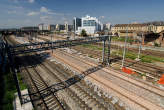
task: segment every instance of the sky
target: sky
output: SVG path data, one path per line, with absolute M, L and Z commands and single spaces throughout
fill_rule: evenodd
M 65 24 L 63 23 L 67 22 L 70 24 L 72 24 L 73 17 L 82 17 L 88 15 L 95 17 L 96 17 L 103 23 L 119 24 L 128 23 L 138 22 L 139 23 L 153 21 L 164 21 L 164 0 L 0 0 L 0 28 L 12 28 L 26 26 L 36 26 L 41 23 L 52 24 Z

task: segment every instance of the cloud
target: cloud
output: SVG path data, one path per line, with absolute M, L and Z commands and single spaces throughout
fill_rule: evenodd
M 14 2 L 14 3 L 18 3 L 20 1 L 16 0 L 10 0 Z
M 29 3 L 34 3 L 36 1 L 34 0 L 28 0 Z
M 13 6 L 10 8 L 21 9 L 25 9 L 21 6 Z
M 11 11 L 7 11 L 8 14 L 16 14 L 18 12 L 14 10 Z
M 10 0 L 13 1 L 15 3 L 19 3 L 23 1 L 24 3 L 24 1 L 30 3 L 34 3 L 36 1 L 34 0 Z
M 51 15 L 64 15 L 61 13 L 56 13 L 51 10 L 46 8 L 47 7 L 42 6 L 40 9 L 40 13 L 45 13 Z
M 32 11 L 28 13 L 27 12 L 27 16 L 32 16 L 45 14 L 49 15 L 52 14 L 50 15 L 54 14 L 55 14 L 55 13 L 45 7 L 42 6 L 39 11 Z
M 55 14 L 55 13 L 45 7 L 42 6 L 39 11 L 32 11 L 28 13 L 27 12 L 27 16 L 32 16 L 45 14 L 50 15 Z
M 101 16 L 98 18 L 103 19 L 105 18 L 105 16 Z
M 27 13 L 27 16 L 34 16 L 40 14 L 37 12 L 32 11 L 32 12 Z
M 43 13 L 48 13 L 49 11 L 47 8 L 42 6 L 40 9 L 40 12 Z
M 19 6 L 13 6 L 11 5 L 5 8 L 7 9 L 4 11 L 5 13 L 10 15 L 13 14 L 13 15 L 15 14 L 19 15 L 18 14 L 24 15 L 25 11 L 25 9 L 23 7 Z
M 40 19 L 42 21 L 46 21 L 52 18 L 49 16 L 41 16 Z

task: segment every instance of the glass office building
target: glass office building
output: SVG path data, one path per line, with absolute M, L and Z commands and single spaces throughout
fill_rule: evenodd
M 78 29 L 78 27 L 81 27 L 81 19 L 79 18 L 74 17 L 73 24 L 73 28 L 75 33 Z
M 80 34 L 82 30 L 84 30 L 88 33 L 86 34 L 93 35 L 97 32 L 100 31 L 101 31 L 101 27 L 102 25 L 99 20 L 95 17 L 91 17 L 87 15 L 88 16 L 82 17 L 81 22 L 82 26 L 81 24 L 81 27 L 78 27 L 78 34 Z
M 84 20 L 83 22 L 83 26 L 96 26 L 96 21 L 94 20 Z

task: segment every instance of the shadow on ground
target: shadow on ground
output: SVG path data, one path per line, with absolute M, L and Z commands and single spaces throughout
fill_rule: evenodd
M 44 52 L 39 54 L 35 55 L 37 54 L 27 55 L 19 56 L 15 56 L 14 59 L 15 69 L 16 67 L 18 71 L 19 69 L 19 68 L 23 67 L 27 67 L 36 66 L 40 64 L 46 60 L 46 59 L 50 57 L 50 54 L 48 52 Z M 34 59 L 39 59 L 40 61 L 39 62 L 33 61 L 31 59 L 32 57 L 34 61 Z
M 75 75 L 72 77 L 62 82 L 55 84 L 52 85 L 47 88 L 40 91 L 39 92 L 41 93 L 42 97 L 46 97 L 52 94 L 53 93 L 57 92 L 57 91 L 65 89 L 79 82 L 83 79 L 88 75 L 97 71 L 105 67 L 104 65 L 99 65 L 95 67 L 93 67 L 91 68 L 81 73 L 82 74 Z M 37 93 L 33 93 L 29 94 L 31 98 L 32 97 L 36 97 L 33 99 L 33 101 L 40 100 L 40 96 L 38 95 L 38 91 Z M 23 94 L 24 103 L 26 103 L 30 101 L 29 99 L 28 101 L 27 95 L 28 94 L 24 95 Z

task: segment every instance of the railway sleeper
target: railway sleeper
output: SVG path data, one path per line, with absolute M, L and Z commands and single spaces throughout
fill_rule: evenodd
M 39 90 L 41 90 L 47 87 L 44 85 L 43 85 L 36 83 L 36 87 L 37 86 Z
M 41 86 L 37 86 L 40 92 L 43 93 L 46 91 L 44 90 L 45 91 L 41 91 L 47 87 Z
M 53 109 L 51 108 L 55 109 L 60 108 L 60 106 L 57 102 L 53 101 L 52 101 L 48 103 L 46 101 L 46 103 L 48 107 L 48 108 Z
M 81 87 L 75 86 L 76 88 L 79 92 L 80 95 L 82 91 L 82 96 L 84 96 L 81 98 L 86 97 L 88 95 L 87 93 L 81 89 Z M 66 77 L 66 75 L 60 74 L 60 76 L 63 80 L 66 80 L 66 78 L 63 77 Z M 93 99 L 93 97 L 91 97 L 93 99 L 92 101 L 97 99 Z M 90 93 L 89 95 L 91 95 Z M 86 100 L 87 102 L 88 100 Z M 96 102 L 98 102 L 96 101 Z M 76 90 L 75 91 L 76 91 Z M 90 97 L 89 98 L 90 98 Z
M 37 109 L 41 108 L 39 109 L 43 110 L 47 110 L 46 106 L 42 101 L 41 103 L 37 105 Z
M 79 87 L 80 85 L 82 89 L 83 87 L 84 89 L 88 94 L 93 95 L 94 98 L 100 100 L 98 101 L 104 103 L 105 102 L 103 98 L 98 95 L 97 94 L 94 90 L 94 89 L 89 88 L 85 83 L 84 81 L 81 85 L 79 83 Z
M 90 93 L 84 92 L 86 91 L 81 90 L 81 88 L 79 88 L 79 93 L 80 91 L 79 95 L 81 92 L 82 96 L 84 93 L 84 98 L 87 96 L 92 98 L 92 99 L 97 101 L 97 103 L 98 103 L 97 99 Z
M 89 108 L 88 105 L 86 105 L 85 101 L 82 101 L 78 96 L 78 95 L 71 91 L 73 90 L 70 89 L 68 90 L 67 91 L 68 95 L 71 95 L 73 99 L 80 107 L 81 108 Z
M 43 99 L 47 102 L 45 103 L 48 103 L 54 100 L 54 96 L 53 98 L 50 94 L 50 96 L 46 96 L 49 98 L 45 98 Z
M 114 108 L 114 106 L 111 102 L 112 100 L 112 96 L 111 98 L 107 97 L 103 94 L 101 94 L 101 97 L 103 100 L 102 104 L 107 108 L 109 108 L 109 105 L 113 107 L 111 108 Z M 94 89 L 94 87 L 92 87 L 92 91 L 95 92 Z M 99 95 L 98 97 L 100 97 Z M 97 99 L 97 98 L 96 97 L 96 99 Z
M 43 82 L 41 83 L 35 82 L 35 84 L 39 87 L 46 88 L 46 86 Z
M 119 106 L 118 102 L 114 104 L 111 104 L 112 98 L 109 98 L 105 97 L 105 105 L 109 107 L 117 110 L 120 110 L 120 107 L 121 109 L 122 110 L 124 110 L 124 107 L 121 107 Z M 118 108 L 119 108 L 119 109 L 118 109 Z
M 44 82 L 42 81 L 38 78 L 37 79 L 33 77 L 36 77 L 34 76 L 32 77 L 34 81 L 35 82 L 39 84 L 42 84 Z
M 89 92 L 85 92 L 87 91 L 82 90 L 80 86 L 75 86 L 77 90 L 81 91 L 80 92 L 79 95 L 82 91 L 84 93 L 81 95 L 85 94 L 84 97 L 86 97 L 89 93 L 90 97 L 92 94 Z M 95 99 L 96 101 L 96 97 L 92 97 L 94 101 Z M 63 75 L 62 77 L 66 77 L 66 74 L 65 76 Z M 78 84 L 76 85 L 81 85 L 79 84 Z M 60 75 L 61 75 L 61 74 L 60 73 Z M 68 74 L 67 75 L 68 77 Z M 69 73 L 69 75 L 70 75 L 70 74 Z M 86 99 L 86 101 L 87 101 L 87 100 Z M 102 105 L 103 107 L 103 104 Z

